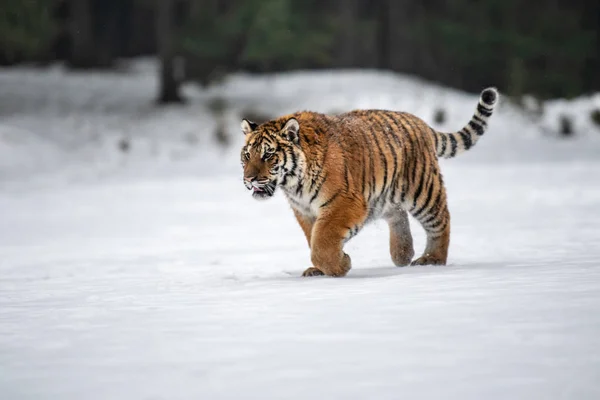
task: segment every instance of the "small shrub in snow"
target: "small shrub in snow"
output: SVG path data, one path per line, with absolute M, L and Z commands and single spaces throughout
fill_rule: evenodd
M 519 106 L 528 114 L 526 115 L 530 116 L 533 120 L 538 120 L 542 118 L 545 110 L 544 103 L 539 99 L 531 95 L 525 95 L 520 98 Z
M 599 127 L 600 127 L 600 108 L 595 108 L 597 109 L 592 110 L 590 114 L 590 117 L 593 122 Z
M 225 99 L 224 99 L 220 97 L 215 97 L 208 101 L 207 107 L 208 107 L 211 112 L 217 115 L 222 115 L 227 109 L 228 105 Z
M 446 115 L 446 111 L 443 109 L 439 108 L 435 110 L 434 115 L 434 122 L 439 125 L 443 124 L 445 123 L 447 118 Z
M 190 146 L 194 146 L 197 145 L 199 140 L 197 136 L 194 132 L 189 132 L 184 135 L 184 141 L 190 145 Z
M 130 140 L 127 138 L 122 138 L 118 143 L 118 147 L 121 152 L 126 153 L 130 151 L 131 145 Z
M 230 141 L 229 138 L 225 124 L 221 121 L 220 122 L 216 124 L 215 129 L 214 135 L 216 140 L 218 144 L 225 147 L 229 145 Z
M 572 136 L 574 133 L 574 126 L 572 118 L 564 114 L 559 117 L 559 133 L 563 136 Z

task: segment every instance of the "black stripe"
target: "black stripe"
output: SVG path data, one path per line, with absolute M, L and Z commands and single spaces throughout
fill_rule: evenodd
M 457 141 L 453 134 L 450 134 L 449 136 L 448 134 L 451 145 L 451 151 L 449 157 L 453 157 L 456 155 L 457 147 Z
M 438 225 L 438 226 L 430 228 L 431 229 L 427 230 L 428 235 L 432 237 L 436 237 L 440 236 L 447 227 L 448 226 L 447 219 L 442 218 L 440 221 L 442 222 Z
M 408 148 L 404 142 L 402 149 L 403 153 L 404 169 L 404 175 L 402 178 L 402 183 L 400 203 L 404 203 L 407 191 L 408 177 L 408 172 L 406 166 L 409 159 L 408 154 Z M 410 142 L 408 139 L 408 132 L 404 124 L 404 119 L 401 114 L 397 114 L 398 120 L 402 126 L 404 133 L 404 138 L 405 142 Z M 410 143 L 411 153 L 412 153 L 414 145 Z
M 416 219 L 420 218 L 422 213 L 430 209 L 430 206 L 432 198 L 433 190 L 435 186 L 432 182 L 429 187 L 429 189 L 427 193 L 427 196 L 421 207 L 413 213 L 413 215 Z
M 439 215 L 441 210 L 443 207 L 439 204 L 437 208 L 432 208 L 437 206 L 435 202 L 434 202 L 431 209 L 429 211 L 426 215 L 429 215 L 429 217 L 421 221 L 420 221 L 422 225 L 425 229 L 428 225 L 429 224 L 437 219 Z M 436 210 L 433 213 L 432 210 Z
M 473 120 L 472 119 L 469 123 L 469 125 L 477 134 L 479 136 L 483 135 L 484 131 L 485 131 L 484 127 Z
M 472 146 L 473 142 L 472 141 L 471 136 L 468 132 L 460 131 L 459 130 L 459 135 L 460 135 L 463 141 L 465 150 L 469 150 Z
M 382 190 L 382 194 L 385 192 L 388 184 L 388 173 L 389 175 L 388 166 L 388 161 L 384 151 L 380 148 L 379 139 L 375 131 L 376 142 L 381 154 L 381 160 L 383 161 L 384 169 L 384 173 Z M 387 138 L 387 132 L 378 118 L 374 118 L 376 123 L 381 129 L 381 134 L 380 136 L 386 139 L 385 141 L 389 147 L 389 138 Z M 378 114 L 377 116 L 382 117 Z M 390 148 L 390 153 L 392 150 Z
M 312 204 L 315 199 L 317 198 L 319 191 L 316 191 L 313 195 L 310 200 L 310 204 Z
M 310 205 L 316 199 L 323 185 L 327 178 L 327 174 L 324 174 L 319 184 L 318 184 L 314 193 L 310 200 Z M 310 187 L 312 188 L 316 180 L 313 180 Z M 320 176 L 316 177 L 319 178 Z
M 291 153 L 291 158 L 292 166 L 291 171 L 297 172 L 296 171 L 297 165 L 297 161 L 295 152 L 293 150 L 289 153 Z
M 383 182 L 381 190 L 382 192 L 378 195 L 381 196 L 387 185 L 387 178 L 388 174 L 387 165 L 387 160 L 379 142 L 377 132 L 378 131 L 372 130 L 372 134 L 378 150 L 380 155 L 380 161 L 382 161 L 383 165 L 384 174 L 383 178 Z M 382 126 L 377 120 L 377 119 L 370 115 L 369 119 L 372 124 L 376 124 L 382 131 Z
M 309 191 L 312 192 L 314 188 L 314 186 L 321 177 L 321 175 L 317 173 L 317 176 L 311 178 L 311 182 L 309 186 Z
M 474 115 L 473 116 L 473 120 L 479 123 L 480 125 L 484 126 L 486 125 L 486 121 L 479 117 L 480 116 Z
M 478 103 L 477 110 L 480 114 L 484 116 L 489 117 L 492 115 L 492 110 L 486 108 L 480 103 Z
M 392 203 L 396 193 L 397 187 L 397 182 L 399 177 L 398 170 L 398 153 L 401 149 L 401 144 L 398 135 L 400 129 L 392 115 L 388 112 L 382 112 L 382 115 L 387 127 L 390 129 L 391 135 L 392 140 L 393 138 L 393 144 L 389 139 L 389 134 L 388 137 L 388 146 L 392 155 L 393 159 L 394 167 L 390 184 L 388 186 L 388 191 L 391 191 L 390 196 L 391 194 Z
M 283 151 L 283 162 L 282 167 L 284 171 L 285 172 L 287 173 L 289 171 L 287 167 L 287 152 L 285 151 Z
M 348 170 L 348 166 L 347 162 L 344 162 L 344 175 L 345 189 L 347 193 L 349 189 L 349 181 Z
M 423 224 L 424 227 L 428 232 L 438 227 L 443 223 L 444 219 L 442 215 L 436 215 L 436 217 L 433 222 L 435 223 L 432 225 L 427 225 Z
M 445 154 L 446 149 L 447 145 L 447 140 L 448 142 L 447 135 L 445 134 L 441 134 L 442 143 L 441 147 L 440 156 Z
M 366 185 L 366 161 L 365 157 L 366 153 L 364 150 L 361 152 L 362 162 L 360 163 L 361 171 L 361 195 L 364 196 L 365 189 Z M 359 144 L 355 141 L 355 147 L 360 148 Z
M 447 228 L 448 224 L 448 220 L 444 218 L 441 219 L 442 223 L 434 229 L 433 228 L 428 232 L 431 236 L 431 234 L 436 234 L 441 233 Z
M 374 158 L 373 150 L 369 142 L 367 145 L 369 152 L 369 162 L 370 170 L 369 168 L 370 178 L 370 183 L 368 197 L 368 201 L 370 201 L 371 197 L 372 197 L 375 186 L 376 181 L 375 177 Z
M 432 204 L 431 207 L 425 215 L 429 215 L 429 217 L 421 222 L 424 226 L 425 225 L 431 222 L 436 218 L 440 211 L 443 207 L 440 203 L 443 191 L 442 183 L 440 181 L 440 188 L 436 197 L 436 198 Z M 432 208 L 437 206 L 436 212 L 432 212 Z
M 417 170 L 419 170 L 418 165 L 420 165 L 419 160 L 421 159 L 421 155 L 419 150 L 423 150 L 425 146 L 424 146 L 419 133 L 420 133 L 418 129 L 415 129 L 415 127 L 410 119 L 411 118 L 406 118 L 407 123 L 409 124 L 413 131 L 413 133 L 417 146 L 413 146 L 413 157 L 412 162 L 413 166 L 412 173 L 412 178 L 410 182 L 411 187 L 415 188 L 414 187 L 417 182 Z M 422 184 L 423 175 L 425 167 L 421 172 L 421 176 L 419 178 L 419 189 Z M 415 200 L 417 196 L 413 196 L 413 201 Z
M 323 208 L 330 204 L 333 200 L 339 196 L 341 192 L 341 190 L 339 190 L 329 199 L 320 206 L 320 208 Z
M 426 167 L 427 167 L 429 163 L 420 163 L 422 166 L 419 182 L 413 198 L 413 208 L 415 208 L 419 197 L 421 194 L 426 177 L 427 178 L 426 174 L 427 170 Z
M 296 189 L 296 195 L 300 195 L 303 190 L 303 182 L 302 178 L 299 173 L 298 175 L 297 172 L 298 167 L 297 164 L 297 159 L 294 151 L 292 150 L 291 155 L 292 153 L 293 170 L 292 174 L 298 176 L 298 183 Z
M 433 135 L 435 149 L 437 153 L 438 141 L 438 136 L 436 132 L 430 127 L 431 134 Z
M 429 204 L 430 204 L 434 186 L 435 186 L 434 182 L 430 182 L 429 189 L 427 193 L 427 196 L 421 207 L 413 213 L 412 214 L 417 220 L 421 215 L 421 213 L 429 208 Z
M 387 160 L 379 142 L 377 132 L 374 128 L 370 130 L 380 156 L 380 161 L 382 161 L 383 165 L 384 174 L 383 179 L 383 183 L 381 188 L 381 192 L 377 196 L 375 203 L 376 204 L 378 203 L 387 186 L 387 177 L 388 173 L 387 166 Z M 381 125 L 373 115 L 374 114 L 370 114 L 368 118 L 372 126 L 377 125 L 381 131 L 383 130 Z
M 418 158 L 418 146 L 420 145 L 420 141 L 414 129 L 414 127 L 410 122 L 408 118 L 403 118 L 403 122 L 404 121 L 409 125 L 412 130 L 412 133 L 415 140 L 411 142 L 411 149 L 413 166 L 414 167 L 417 162 Z M 416 179 L 416 172 L 417 168 L 413 168 L 412 171 L 410 183 L 413 185 Z
M 393 130 L 386 118 L 384 112 L 380 112 L 376 115 L 382 120 L 377 123 L 385 128 L 382 133 L 382 136 L 387 147 L 394 160 L 394 169 L 392 173 L 392 180 L 395 173 L 396 165 L 396 161 L 395 152 L 393 147 L 390 141 L 390 134 L 393 134 Z M 386 191 L 387 187 L 385 187 L 387 184 L 387 176 L 389 172 L 387 166 L 388 163 L 387 156 L 384 154 L 386 169 L 386 173 L 384 176 L 384 191 Z
M 370 174 L 369 181 L 369 185 L 367 197 L 367 202 L 369 202 L 372 196 L 374 185 L 375 174 L 374 173 L 374 156 L 372 147 L 368 139 L 368 136 L 362 131 L 364 135 L 360 135 L 363 141 L 364 148 L 365 146 L 368 151 L 369 173 Z M 367 163 L 363 162 L 364 167 L 365 171 L 363 179 L 363 189 L 362 193 L 364 194 L 364 190 L 367 185 L 367 176 L 366 167 Z M 356 112 L 357 117 L 362 117 L 364 113 Z M 365 154 L 363 150 L 363 159 L 364 161 Z
M 387 143 L 393 158 L 394 167 L 393 169 L 391 182 L 389 186 L 388 185 L 388 190 L 391 190 L 391 196 L 392 200 L 394 199 L 397 187 L 398 173 L 398 169 L 397 150 L 394 146 L 390 141 L 388 134 L 387 139 Z M 382 117 L 386 123 L 386 127 L 389 128 L 389 131 L 396 145 L 400 146 L 399 140 L 395 131 L 392 127 L 392 123 L 398 130 L 398 128 L 395 122 L 387 112 L 382 112 Z
M 366 177 L 366 169 L 365 154 L 366 154 L 363 150 L 362 155 L 362 160 L 363 162 L 361 164 L 361 173 L 362 177 L 361 178 L 362 182 L 361 191 L 361 195 L 364 196 L 365 189 L 366 183 L 365 179 Z
M 318 179 L 323 178 L 324 178 L 326 174 L 322 175 L 321 176 L 322 169 L 317 160 L 314 164 L 312 168 L 308 171 L 306 172 L 311 172 L 315 170 L 316 170 L 316 174 L 315 175 L 312 179 L 311 185 L 309 187 L 309 192 L 312 192 L 314 188 L 315 187 L 313 186 L 319 182 L 323 183 Z M 327 148 L 326 148 L 324 156 L 326 154 L 327 150 Z

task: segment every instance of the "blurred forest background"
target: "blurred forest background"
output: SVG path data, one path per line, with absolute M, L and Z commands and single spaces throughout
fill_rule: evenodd
M 341 1 L 295 0 L 0 0 L 0 65 L 63 61 L 72 69 L 98 69 L 115 68 L 119 59 L 158 54 L 162 62 L 161 85 L 157 98 L 162 102 L 180 102 L 179 86 L 183 81 L 192 80 L 205 85 L 233 71 L 266 72 L 300 69 L 345 68 L 376 68 L 411 74 L 458 89 L 477 92 L 484 86 L 493 84 L 512 97 L 530 94 L 542 99 L 561 97 L 568 98 L 600 90 L 600 0 L 590 0 L 345 0 Z

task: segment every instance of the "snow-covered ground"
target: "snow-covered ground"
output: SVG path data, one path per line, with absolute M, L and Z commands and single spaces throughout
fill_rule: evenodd
M 354 267 L 345 279 L 299 277 L 310 261 L 305 239 L 281 195 L 267 202 L 254 202 L 241 183 L 236 144 L 241 140 L 238 118 L 241 108 L 260 105 L 258 111 L 278 114 L 302 107 L 332 112 L 355 107 L 391 107 L 411 110 L 430 122 L 437 105 L 447 108 L 450 120 L 440 128 L 453 131 L 469 119 L 478 95 L 447 90 L 411 78 L 363 72 L 293 74 L 261 78 L 240 75 L 206 91 L 186 87 L 192 102 L 185 108 L 154 109 L 150 103 L 156 87 L 151 68 L 142 62 L 133 73 L 65 75 L 59 69 L 0 71 L 0 399 L 373 399 L 600 399 L 600 134 L 585 118 L 595 99 L 550 102 L 543 123 L 533 123 L 505 103 L 493 118 L 491 129 L 473 150 L 459 158 L 442 162 L 453 219 L 449 266 L 393 268 L 389 255 L 387 226 L 382 221 L 369 226 L 346 246 Z M 210 136 L 215 124 L 205 104 L 215 94 L 232 101 L 228 124 L 234 145 L 229 149 L 218 148 Z M 546 135 L 556 116 L 565 109 L 577 117 L 578 136 L 567 140 Z M 424 233 L 413 223 L 417 254 L 424 248 Z M 116 150 L 119 139 L 128 137 L 132 150 L 126 154 Z

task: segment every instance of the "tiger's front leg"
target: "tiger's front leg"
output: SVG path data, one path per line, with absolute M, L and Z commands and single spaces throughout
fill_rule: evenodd
M 312 231 L 314 224 L 315 220 L 302 214 L 294 208 L 293 210 L 294 214 L 298 223 L 300 226 L 306 238 L 309 248 L 311 244 Z
M 367 213 L 365 204 L 360 204 L 355 200 L 350 200 L 339 196 L 335 201 L 328 204 L 317 218 L 313 227 L 311 241 L 311 259 L 314 267 L 307 269 L 302 276 L 314 276 L 325 275 L 335 277 L 344 277 L 351 268 L 351 257 L 343 251 L 343 244 L 353 227 L 361 226 L 365 219 Z
M 308 243 L 309 249 L 311 246 L 311 240 L 313 227 L 315 222 L 314 218 L 310 218 L 303 215 L 295 209 L 293 209 L 296 218 L 298 223 L 302 229 Z M 324 274 L 321 271 L 313 267 L 309 267 L 303 274 L 303 276 L 320 276 Z

